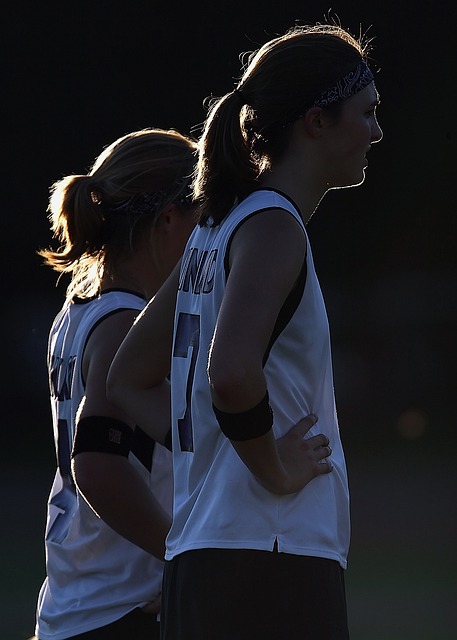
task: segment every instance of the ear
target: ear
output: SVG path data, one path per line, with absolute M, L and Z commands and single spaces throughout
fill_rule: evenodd
M 170 202 L 165 206 L 160 214 L 158 222 L 166 228 L 171 228 L 176 217 L 179 214 L 177 206 L 174 202 Z
M 307 111 L 301 120 L 305 128 L 306 132 L 310 137 L 315 138 L 321 137 L 325 127 L 326 122 L 323 113 L 322 109 L 319 107 L 313 107 Z

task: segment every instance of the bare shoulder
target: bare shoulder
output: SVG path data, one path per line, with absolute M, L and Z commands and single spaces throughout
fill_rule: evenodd
M 92 332 L 88 340 L 85 350 L 85 354 L 93 354 L 105 351 L 110 352 L 117 349 L 136 319 L 142 311 L 131 309 L 119 309 L 106 317 L 98 324 Z
M 132 309 L 123 309 L 117 311 L 102 319 L 92 332 L 85 346 L 82 363 L 82 370 L 84 378 L 87 380 L 89 369 L 103 372 L 107 369 L 117 350 L 132 326 L 140 311 Z
M 241 371 L 255 377 L 261 368 L 262 361 L 280 311 L 300 275 L 306 255 L 306 236 L 302 227 L 292 214 L 281 209 L 272 209 L 253 216 L 240 227 L 233 238 L 229 258 L 229 272 L 219 313 L 210 358 L 210 378 L 213 385 L 224 385 L 228 379 L 235 380 Z
M 281 307 L 297 281 L 302 269 L 306 254 L 306 237 L 303 228 L 291 214 L 281 209 L 272 209 L 254 216 L 239 228 L 233 239 L 229 259 L 229 274 L 217 323 L 219 334 L 229 336 L 226 344 L 240 344 L 240 350 L 246 352 L 256 342 L 262 354 L 269 339 Z
M 297 261 L 301 264 L 306 247 L 306 237 L 303 229 L 298 220 L 289 212 L 282 209 L 269 209 L 253 216 L 244 222 L 234 236 L 231 244 L 229 260 L 231 265 L 238 257 L 245 258 L 250 257 L 257 260 L 263 256 L 265 260 L 273 260 L 278 259 L 292 262 Z
M 306 236 L 302 226 L 292 214 L 282 209 L 272 209 L 258 214 L 247 220 L 234 235 L 230 249 L 229 262 L 231 276 L 238 276 L 245 280 L 248 274 L 259 283 L 267 283 L 274 290 L 276 284 L 279 292 L 284 289 L 289 290 L 302 268 L 306 253 Z

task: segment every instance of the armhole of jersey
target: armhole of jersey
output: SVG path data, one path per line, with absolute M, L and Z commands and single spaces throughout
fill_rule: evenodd
M 306 242 L 306 246 L 304 259 L 301 270 L 296 281 L 286 299 L 280 310 L 269 342 L 263 358 L 263 367 L 266 364 L 270 351 L 278 337 L 287 325 L 298 307 L 302 298 L 306 283 L 307 273 L 307 257 L 308 243 L 305 230 L 290 210 L 284 207 L 276 206 L 269 206 L 255 211 L 243 218 L 235 227 L 229 237 L 224 258 L 224 268 L 226 281 L 229 274 L 229 256 L 231 244 L 235 234 L 244 223 L 254 216 L 263 212 L 273 209 L 281 209 L 291 214 L 296 220 L 304 234 Z
M 84 356 L 86 347 L 91 336 L 95 330 L 103 321 L 112 316 L 118 313 L 125 311 L 138 311 L 139 314 L 141 312 L 132 307 L 119 307 L 108 312 L 104 315 L 99 318 L 94 324 L 89 331 L 84 342 L 84 345 L 82 350 L 79 368 L 79 374 L 84 390 L 86 382 L 84 377 L 82 368 L 83 366 Z
M 298 307 L 302 298 L 306 284 L 307 270 L 306 252 L 302 267 L 299 275 L 292 289 L 280 310 L 268 345 L 263 358 L 263 366 L 265 366 L 269 356 L 269 354 L 276 340 L 287 325 Z

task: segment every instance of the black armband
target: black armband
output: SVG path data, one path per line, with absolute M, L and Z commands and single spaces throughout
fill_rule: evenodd
M 87 452 L 103 452 L 110 453 L 127 457 L 131 448 L 133 433 L 132 429 L 126 423 L 110 417 L 102 416 L 88 416 L 79 420 L 76 426 L 76 430 L 71 457 L 74 458 L 78 453 Z
M 254 407 L 246 411 L 237 413 L 229 413 L 219 410 L 213 403 L 213 410 L 218 421 L 220 427 L 225 436 L 231 440 L 238 441 L 244 441 L 256 438 L 265 434 L 272 428 L 273 422 L 273 413 L 269 401 L 268 390 L 263 399 Z

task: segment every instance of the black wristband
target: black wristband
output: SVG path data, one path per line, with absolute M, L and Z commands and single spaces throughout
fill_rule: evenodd
M 71 457 L 74 458 L 78 453 L 85 452 L 103 452 L 110 453 L 127 457 L 131 448 L 133 433 L 132 429 L 126 423 L 110 417 L 102 416 L 88 416 L 79 420 L 76 426 L 76 430 Z
M 237 413 L 229 413 L 219 410 L 213 403 L 213 410 L 218 421 L 220 427 L 225 436 L 231 440 L 238 441 L 244 441 L 256 438 L 265 434 L 272 428 L 273 422 L 273 414 L 272 409 L 269 403 L 269 395 L 267 391 L 263 399 L 254 407 L 246 411 Z

